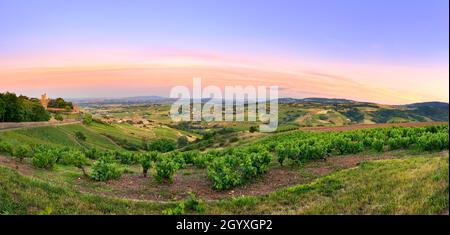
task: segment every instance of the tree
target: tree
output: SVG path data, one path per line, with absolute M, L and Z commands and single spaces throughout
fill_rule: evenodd
M 29 98 L 25 96 L 21 96 L 17 97 L 16 94 L 7 92 L 8 93 L 0 93 L 0 121 L 7 122 L 13 122 L 36 121 L 49 121 L 50 117 L 49 113 L 45 110 L 37 99 Z
M 4 121 L 4 116 L 6 112 L 6 105 L 2 98 L 2 94 L 0 94 L 0 121 Z
M 83 124 L 88 125 L 92 124 L 93 120 L 92 116 L 91 114 L 87 114 L 87 113 L 83 115 Z

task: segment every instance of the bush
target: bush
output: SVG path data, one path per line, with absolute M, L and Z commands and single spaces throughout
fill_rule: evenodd
M 51 150 L 46 150 L 48 151 L 41 151 L 35 152 L 32 158 L 32 163 L 35 167 L 47 169 L 52 169 L 57 161 L 57 155 L 54 154 L 55 152 Z
M 206 153 L 201 153 L 197 155 L 193 158 L 193 163 L 195 167 L 202 169 L 207 167 L 207 164 L 214 156 L 210 154 Z
M 28 158 L 32 157 L 32 153 L 30 148 L 27 146 L 23 145 L 19 145 L 14 151 L 13 156 L 19 159 L 20 162 L 22 162 L 24 158 Z
M 242 183 L 241 177 L 240 173 L 235 164 L 232 163 L 232 159 L 228 156 L 224 157 L 218 157 L 213 160 L 210 164 L 208 164 L 207 170 L 208 178 L 213 181 L 213 188 L 217 190 L 223 190 L 231 188 L 236 186 Z
M 86 137 L 84 133 L 80 131 L 76 131 L 75 134 L 75 135 L 78 140 L 85 141 L 86 139 Z
M 162 214 L 167 215 L 183 215 L 185 212 L 185 205 L 182 201 L 180 204 L 179 202 L 175 208 L 169 208 L 162 211 Z
M 152 165 L 152 163 L 156 161 L 158 158 L 158 153 L 156 152 L 151 152 L 147 153 L 140 154 L 139 161 L 143 169 L 143 177 L 147 177 L 148 169 L 150 169 Z
M 168 139 L 159 139 L 150 143 L 148 147 L 148 150 L 152 151 L 156 151 L 164 153 L 167 152 L 171 151 L 176 149 L 177 144 L 174 140 Z
M 249 128 L 249 132 L 251 133 L 255 133 L 254 132 L 258 131 L 258 127 L 256 126 L 252 126 Z
M 88 159 L 82 152 L 75 150 L 70 150 L 72 151 L 67 151 L 63 153 L 63 157 L 62 157 L 64 164 L 70 165 L 74 166 L 78 168 L 82 171 L 83 175 L 87 176 L 88 175 L 86 171 L 85 166 L 89 163 Z
M 83 120 L 83 124 L 87 125 L 91 125 L 93 121 L 93 118 L 91 114 L 87 114 L 87 113 L 83 115 L 82 120 Z
M 0 142 L 0 152 L 3 153 L 9 154 L 12 155 L 13 153 L 13 146 L 11 144 L 4 142 Z
M 278 145 L 275 147 L 275 151 L 276 153 L 277 159 L 281 166 L 283 166 L 283 163 L 287 157 L 287 152 L 284 146 L 282 145 Z
M 189 197 L 187 201 L 186 199 L 185 206 L 185 208 L 188 210 L 194 211 L 200 213 L 204 212 L 205 208 L 204 202 L 200 199 L 198 199 L 194 193 L 190 192 L 188 193 Z
M 98 158 L 100 154 L 101 153 L 97 150 L 99 149 L 94 148 L 90 148 L 90 149 L 84 151 L 85 156 L 90 159 L 98 159 Z
M 177 138 L 177 143 L 179 148 L 185 147 L 185 146 L 189 144 L 188 138 L 185 136 L 181 136 Z
M 121 164 L 130 165 L 136 164 L 139 163 L 139 156 L 132 152 L 122 151 L 116 151 L 114 154 L 115 159 L 121 163 Z
M 372 142 L 371 146 L 374 150 L 378 152 L 382 152 L 384 148 L 384 141 L 380 139 L 376 139 Z
M 120 178 L 122 174 L 122 172 L 116 165 L 116 164 L 106 161 L 102 160 L 99 160 L 94 163 L 92 170 L 91 178 L 97 181 L 103 181 Z
M 155 179 L 159 182 L 167 181 L 170 183 L 174 182 L 173 181 L 173 176 L 175 172 L 176 172 L 178 168 L 178 164 L 174 161 L 171 159 L 167 157 L 162 157 L 156 164 L 156 170 Z
M 64 120 L 63 116 L 59 113 L 58 113 L 54 115 L 55 120 L 59 121 L 63 121 Z
M 188 164 L 192 164 L 194 163 L 194 159 L 199 155 L 202 154 L 199 151 L 196 150 L 192 151 L 182 152 L 181 154 L 183 158 L 185 163 Z

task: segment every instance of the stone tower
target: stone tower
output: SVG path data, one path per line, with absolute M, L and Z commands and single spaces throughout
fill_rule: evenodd
M 41 104 L 46 110 L 48 106 L 48 102 L 49 100 L 47 99 L 47 95 L 45 92 L 42 96 L 41 94 Z

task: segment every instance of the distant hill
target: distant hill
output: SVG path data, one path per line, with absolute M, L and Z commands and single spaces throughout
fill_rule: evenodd
M 310 98 L 305 98 L 301 99 L 293 98 L 280 98 L 278 99 L 279 103 L 294 103 L 309 102 L 313 102 L 327 104 L 346 103 L 356 102 L 356 101 L 345 99 L 327 98 L 320 98 L 312 97 Z
M 422 107 L 428 106 L 429 107 L 433 107 L 440 108 L 449 109 L 449 103 L 441 102 L 423 102 L 421 103 L 415 103 L 407 105 L 406 106 L 411 108 Z
M 175 99 L 173 99 L 157 96 L 135 96 L 137 97 L 133 97 L 111 98 L 68 98 L 67 100 L 71 101 L 81 106 L 98 105 L 119 104 L 141 104 L 162 103 L 166 103 L 171 102 Z

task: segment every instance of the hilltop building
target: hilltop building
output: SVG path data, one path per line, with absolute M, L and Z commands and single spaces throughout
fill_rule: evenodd
M 67 110 L 64 108 L 54 108 L 48 107 L 49 101 L 50 103 L 50 98 L 47 98 L 47 94 L 45 92 L 42 96 L 41 94 L 41 101 L 40 99 L 41 104 L 46 110 L 51 111 L 67 112 L 69 110 Z M 73 105 L 73 109 L 69 111 L 71 112 L 74 113 L 78 113 L 80 112 L 80 108 L 77 106 Z

